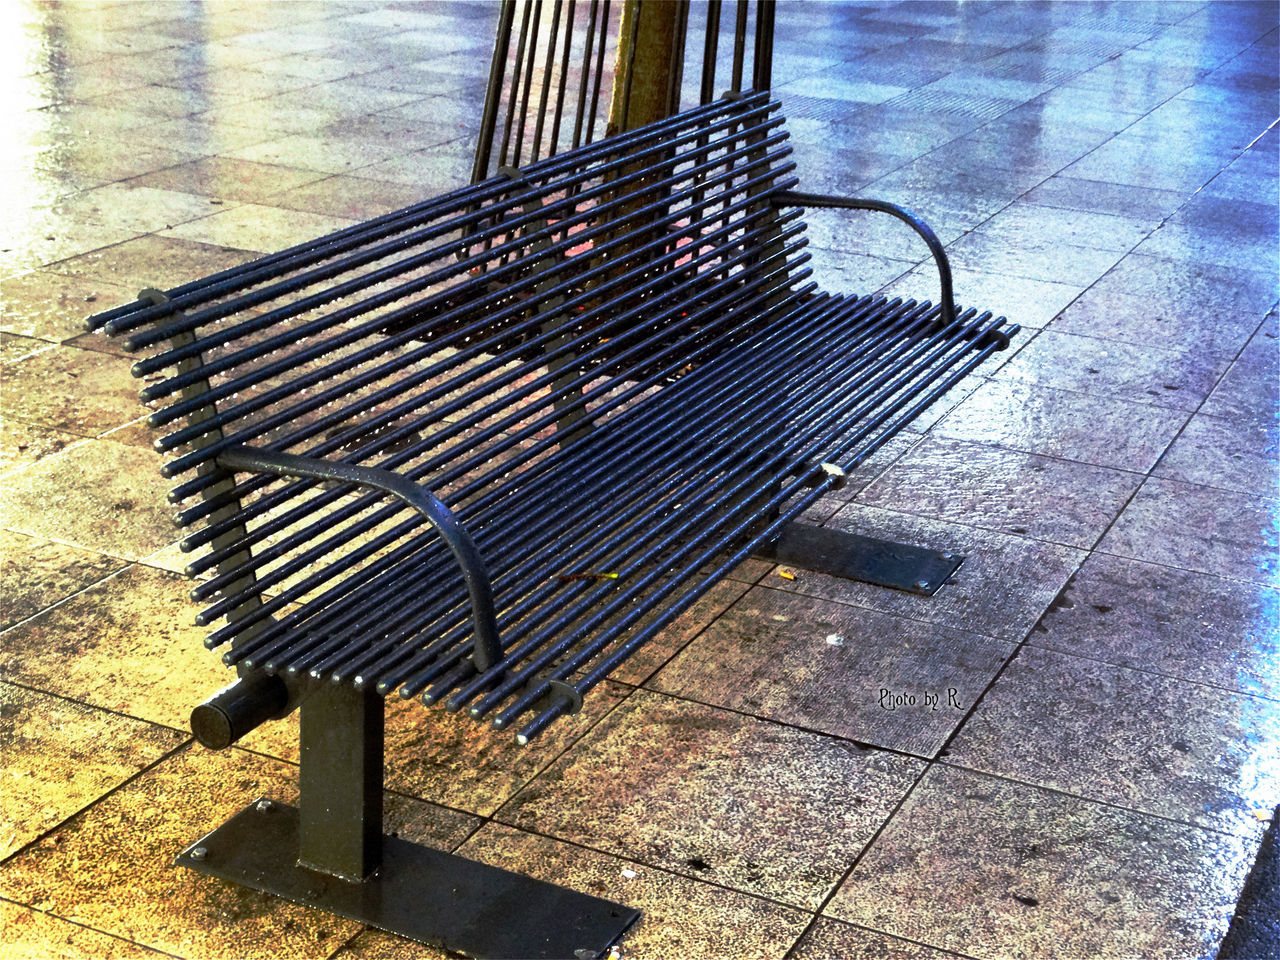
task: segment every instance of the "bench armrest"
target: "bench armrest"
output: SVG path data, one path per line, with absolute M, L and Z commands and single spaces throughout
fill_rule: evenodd
M 226 469 L 288 477 L 349 482 L 387 492 L 414 508 L 438 531 L 452 552 L 462 572 L 470 597 L 475 637 L 473 659 L 476 669 L 482 673 L 501 659 L 502 650 L 498 637 L 490 579 L 482 557 L 470 536 L 447 505 L 414 481 L 392 471 L 265 450 L 239 445 L 220 453 L 216 458 L 217 465 Z
M 955 322 L 955 312 L 951 270 L 943 246 L 934 232 L 925 222 L 908 209 L 889 202 L 858 198 L 849 198 L 789 191 L 779 191 L 771 194 L 771 203 L 775 206 L 796 206 L 809 208 L 864 209 L 887 213 L 907 223 L 924 239 L 932 254 L 939 272 L 941 285 L 941 308 L 943 322 L 949 326 Z

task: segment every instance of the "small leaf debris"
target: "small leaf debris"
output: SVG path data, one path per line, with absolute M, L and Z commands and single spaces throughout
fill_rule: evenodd
M 581 572 L 583 573 L 565 574 L 559 575 L 558 578 L 561 582 L 570 582 L 583 580 L 602 579 L 619 579 L 620 575 L 615 572 Z

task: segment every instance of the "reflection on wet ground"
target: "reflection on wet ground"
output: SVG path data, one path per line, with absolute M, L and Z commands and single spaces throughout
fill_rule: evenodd
M 639 906 L 646 917 L 623 941 L 628 955 L 689 957 L 1213 956 L 1280 793 L 1277 363 L 1277 15 L 1274 3 L 780 3 L 774 81 L 789 118 L 803 188 L 904 202 L 932 223 L 955 259 L 957 295 L 1025 324 L 1020 342 L 868 463 L 859 482 L 813 510 L 830 525 L 969 555 L 956 579 L 931 600 L 801 571 L 793 581 L 749 562 L 590 698 L 585 712 L 530 748 L 406 704 L 389 710 L 389 818 L 401 835 Z M 119 346 L 83 334 L 79 319 L 151 285 L 169 286 L 408 203 L 468 178 L 497 6 L 480 3 L 227 2 L 211 4 L 11 2 L 0 6 L 0 345 L 3 609 L 0 619 L 4 957 L 439 957 L 440 953 L 176 869 L 173 853 L 261 792 L 291 798 L 297 757 L 292 720 L 218 756 L 192 746 L 184 714 L 227 679 L 199 643 L 154 455 Z M 935 298 L 936 276 L 908 236 L 870 216 L 813 215 L 814 267 L 829 287 Z

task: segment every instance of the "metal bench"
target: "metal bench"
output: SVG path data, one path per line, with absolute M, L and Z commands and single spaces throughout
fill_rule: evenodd
M 382 698 L 398 694 L 512 731 L 522 744 L 581 706 L 583 696 L 753 551 L 780 550 L 794 519 L 948 388 L 1006 344 L 1018 327 L 953 305 L 945 254 L 930 230 L 898 206 L 797 194 L 782 116 L 765 93 L 729 97 L 647 127 L 570 151 L 164 293 L 154 290 L 88 321 L 146 356 L 135 364 L 175 489 L 195 599 L 207 605 L 197 618 L 241 679 L 192 714 L 197 739 L 215 749 L 301 704 L 300 809 L 259 801 L 181 854 L 180 863 L 476 956 L 599 956 L 638 916 L 634 910 L 381 836 Z M 812 206 L 872 207 L 905 219 L 927 242 L 941 270 L 941 305 L 824 293 L 809 279 L 802 213 Z M 945 580 L 953 564 L 897 585 L 929 593 Z

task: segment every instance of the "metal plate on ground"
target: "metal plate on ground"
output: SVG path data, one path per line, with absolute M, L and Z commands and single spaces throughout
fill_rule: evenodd
M 350 883 L 297 866 L 299 812 L 294 807 L 272 801 L 256 801 L 178 855 L 176 862 L 201 872 L 379 928 L 420 942 L 478 958 L 549 958 L 579 960 L 603 956 L 641 914 L 638 910 L 395 838 L 383 837 L 383 863 L 376 875 L 361 883 Z
M 932 597 L 962 563 L 966 557 L 802 523 L 789 523 L 777 540 L 756 549 L 754 557 L 818 572 Z

